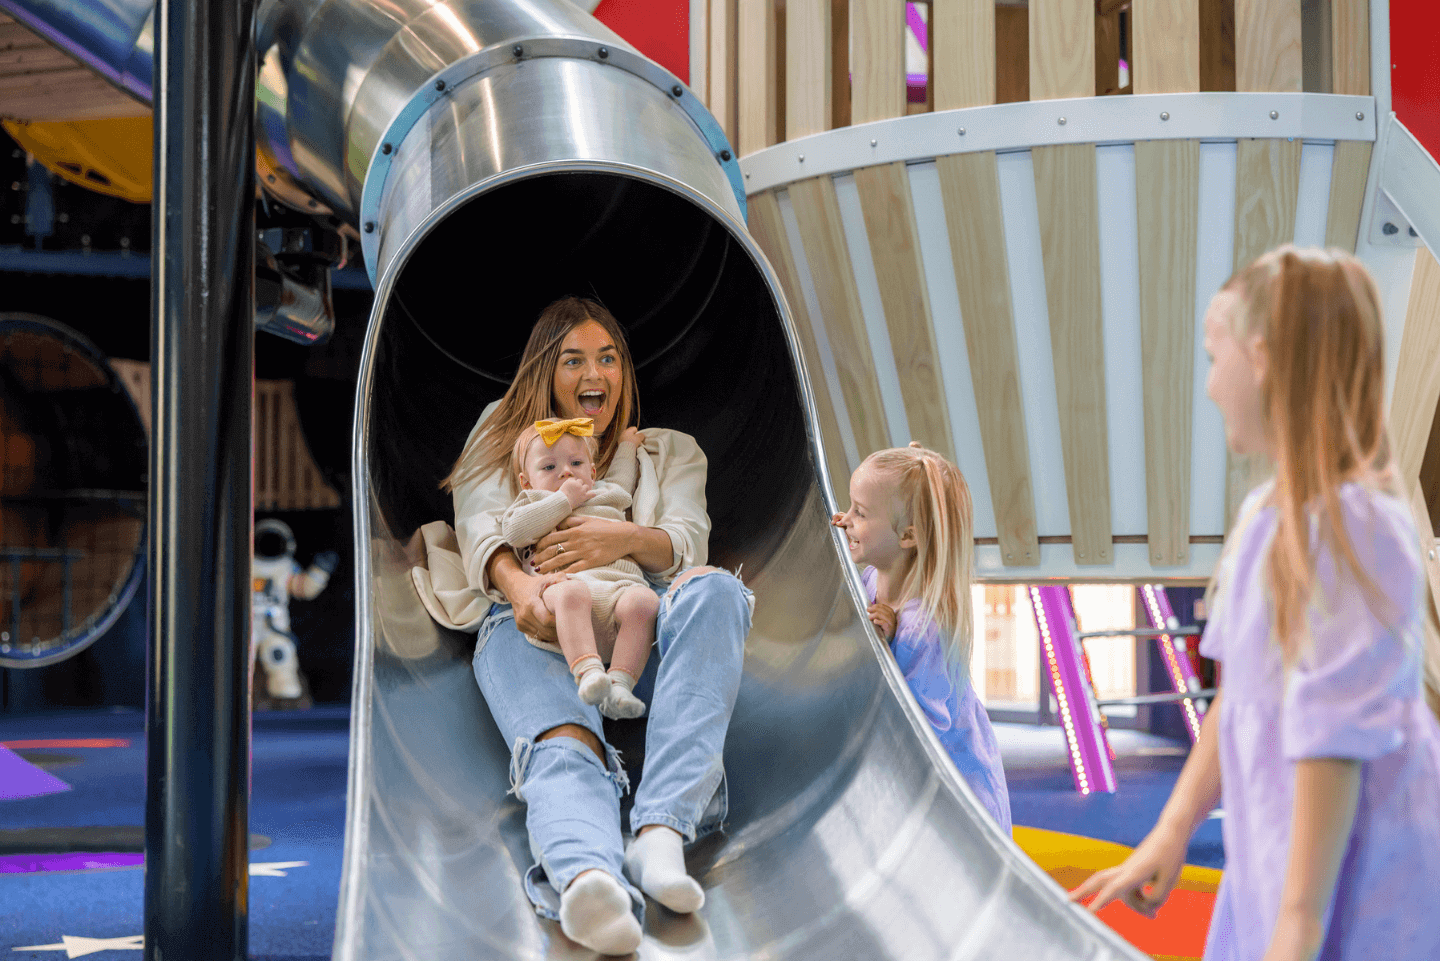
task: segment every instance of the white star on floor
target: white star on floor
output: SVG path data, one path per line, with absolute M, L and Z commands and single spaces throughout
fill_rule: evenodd
M 103 951 L 116 950 L 143 950 L 143 935 L 103 939 L 79 937 L 62 935 L 62 943 L 58 944 L 16 947 L 11 950 L 18 952 L 65 951 L 67 958 L 72 959 Z
M 249 867 L 249 876 L 288 877 L 287 870 L 309 865 L 307 861 L 291 861 L 287 862 L 252 863 Z

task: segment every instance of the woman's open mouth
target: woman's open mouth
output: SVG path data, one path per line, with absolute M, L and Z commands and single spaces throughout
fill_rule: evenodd
M 605 391 L 593 390 L 581 391 L 578 397 L 579 405 L 586 415 L 593 416 L 603 410 L 606 399 Z

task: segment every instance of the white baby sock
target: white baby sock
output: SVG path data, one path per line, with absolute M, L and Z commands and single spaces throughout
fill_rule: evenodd
M 649 896 L 676 913 L 691 913 L 703 906 L 705 898 L 703 888 L 687 874 L 683 857 L 683 839 L 679 833 L 665 826 L 657 826 L 636 838 L 627 850 L 624 861 L 625 869 L 637 886 Z
M 611 684 L 609 693 L 600 706 L 601 713 L 608 718 L 617 719 L 638 718 L 646 712 L 646 704 L 631 693 L 636 680 L 626 671 L 613 668 L 607 673 Z
M 627 955 L 637 950 L 642 942 L 642 930 L 632 911 L 632 901 L 625 889 L 613 876 L 601 870 L 593 869 L 579 875 L 561 895 L 559 912 L 562 931 L 572 940 L 589 949 L 607 955 Z
M 584 656 L 571 666 L 571 671 L 577 682 L 580 698 L 584 703 L 592 705 L 601 704 L 610 692 L 611 680 L 606 672 L 602 661 L 596 655 Z

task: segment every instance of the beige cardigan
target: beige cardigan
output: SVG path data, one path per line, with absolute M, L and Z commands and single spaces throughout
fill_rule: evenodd
M 507 603 L 505 596 L 489 580 L 485 569 L 496 550 L 509 548 L 500 532 L 500 519 L 514 499 L 504 469 L 462 484 L 454 490 L 455 530 L 440 520 L 421 527 L 426 550 L 426 565 L 412 568 L 412 581 L 428 612 L 443 626 L 469 632 L 477 631 L 492 602 Z M 646 441 L 638 454 L 639 475 L 631 508 L 631 520 L 638 525 L 664 530 L 672 542 L 673 562 L 666 570 L 648 575 L 654 580 L 667 581 L 682 570 L 707 563 L 710 522 L 706 510 L 705 487 L 708 469 L 705 455 L 693 438 L 681 432 L 659 428 L 645 428 Z M 469 435 L 473 439 L 499 402 L 487 406 Z

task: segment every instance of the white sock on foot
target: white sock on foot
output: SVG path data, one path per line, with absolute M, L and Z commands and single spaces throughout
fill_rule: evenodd
M 691 913 L 703 906 L 705 898 L 703 888 L 687 874 L 683 857 L 683 838 L 679 833 L 665 826 L 657 826 L 636 838 L 627 851 L 624 865 L 633 882 L 645 893 L 669 909 L 678 913 Z
M 561 895 L 559 912 L 562 931 L 572 940 L 587 948 L 606 955 L 626 955 L 638 950 L 642 940 L 642 930 L 633 913 L 631 898 L 622 885 L 608 873 L 595 869 L 580 874 Z
M 607 673 L 611 683 L 610 692 L 600 706 L 601 713 L 608 718 L 617 719 L 637 718 L 643 715 L 647 709 L 645 703 L 635 696 L 632 691 L 635 680 L 628 672 L 620 669 L 612 669 Z
M 611 680 L 599 658 L 595 656 L 588 656 L 580 659 L 570 668 L 577 682 L 580 699 L 586 704 L 597 705 L 603 702 L 610 692 Z

